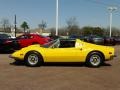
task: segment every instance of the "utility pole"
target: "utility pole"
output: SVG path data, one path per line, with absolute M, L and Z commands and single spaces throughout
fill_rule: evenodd
M 110 32 L 109 37 L 111 37 L 112 33 L 112 18 L 113 14 L 112 16 L 113 11 L 117 10 L 117 7 L 108 7 L 108 8 L 110 15 Z
M 16 16 L 15 14 L 15 19 L 14 23 L 15 27 L 14 26 L 15 32 L 15 38 L 16 36 L 16 24 L 17 24 L 16 20 Z
M 59 11 L 58 13 L 59 8 L 59 4 L 58 0 L 56 0 L 56 36 L 58 36 L 58 15 Z

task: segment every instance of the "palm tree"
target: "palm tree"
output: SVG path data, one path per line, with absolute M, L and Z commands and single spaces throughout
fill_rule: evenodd
M 24 34 L 26 31 L 26 29 L 29 29 L 29 27 L 26 21 L 25 21 L 21 24 L 21 28 L 25 29 L 24 30 Z

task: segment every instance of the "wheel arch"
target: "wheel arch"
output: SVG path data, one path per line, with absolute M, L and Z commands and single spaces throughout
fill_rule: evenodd
M 44 61 L 43 57 L 41 53 L 35 50 L 32 50 L 30 51 L 25 54 L 24 61 L 25 61 L 26 56 L 30 53 L 34 53 L 38 55 L 39 55 L 40 59 L 41 57 L 41 62 L 44 63 Z
M 87 54 L 86 60 L 86 62 L 88 58 L 91 54 L 95 53 L 98 53 L 102 55 L 103 59 L 104 60 L 105 60 L 105 56 L 102 52 L 97 50 L 94 50 L 92 51 Z

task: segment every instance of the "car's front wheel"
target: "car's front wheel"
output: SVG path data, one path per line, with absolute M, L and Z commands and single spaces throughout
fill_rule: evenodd
M 86 62 L 87 66 L 94 67 L 98 67 L 102 65 L 104 61 L 104 58 L 102 54 L 98 52 L 94 52 L 90 53 L 87 57 L 87 58 Z
M 36 66 L 40 66 L 42 62 L 42 60 L 41 56 L 38 52 L 34 51 L 30 51 L 32 52 L 28 52 L 25 57 L 25 62 L 27 66 L 35 67 Z

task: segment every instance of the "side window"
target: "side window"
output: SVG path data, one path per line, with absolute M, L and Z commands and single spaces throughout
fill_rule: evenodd
M 16 38 L 18 39 L 27 39 L 29 37 L 26 35 L 22 35 L 18 37 Z
M 28 36 L 26 35 L 25 34 L 24 39 L 28 39 Z
M 35 36 L 30 35 L 26 36 L 29 38 L 27 39 L 31 39 Z
M 18 39 L 24 39 L 26 37 L 23 35 L 18 37 L 16 38 Z
M 66 48 L 75 47 L 75 41 L 60 41 L 60 46 L 58 47 L 62 48 Z
M 34 36 L 30 36 L 31 39 L 35 37 Z

